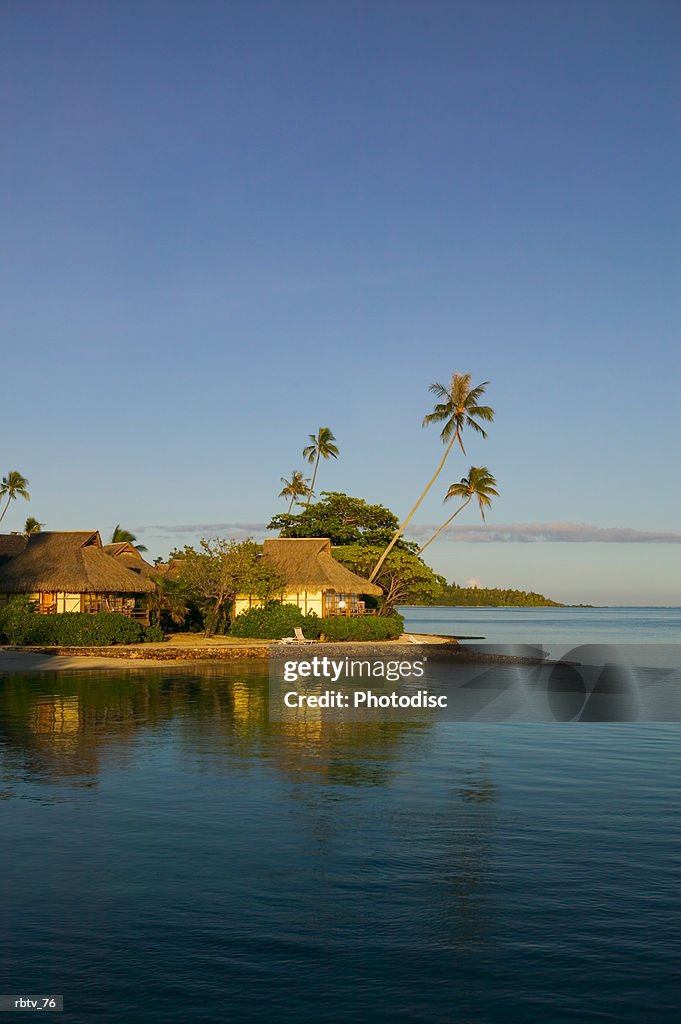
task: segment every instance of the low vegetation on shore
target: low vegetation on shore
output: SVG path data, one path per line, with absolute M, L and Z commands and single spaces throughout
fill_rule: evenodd
M 423 604 L 444 606 L 511 607 L 564 607 L 564 605 L 538 593 L 514 589 L 496 588 L 461 587 L 453 583 L 442 588 L 437 600 L 422 602 Z
M 162 630 L 156 625 L 146 626 L 121 613 L 104 611 L 92 614 L 75 612 L 43 615 L 36 612 L 28 596 L 21 595 L 11 599 L 0 611 L 0 638 L 11 645 L 27 646 L 93 647 L 163 641 L 164 637 Z

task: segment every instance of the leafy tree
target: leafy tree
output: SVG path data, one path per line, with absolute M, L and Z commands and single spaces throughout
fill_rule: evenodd
M 434 573 L 416 553 L 394 548 L 384 561 L 375 582 L 383 589 L 384 595 L 380 610 L 380 615 L 391 615 L 396 605 L 402 603 L 434 603 L 446 582 L 444 578 Z M 335 548 L 332 553 L 336 559 L 356 574 L 367 578 L 371 572 L 381 549 L 377 546 L 356 544 Z
M 305 478 L 302 472 L 298 470 L 294 470 L 291 475 L 291 480 L 281 477 L 281 481 L 284 486 L 278 497 L 291 498 L 287 513 L 289 515 L 296 499 L 307 495 L 309 491 L 310 478 Z
M 204 613 L 206 636 L 212 635 L 231 604 L 238 594 L 249 594 L 263 601 L 267 601 L 283 592 L 284 582 L 269 561 L 263 557 L 263 547 L 249 539 L 241 542 L 219 538 L 200 540 L 200 551 L 185 546 L 184 556 L 179 562 L 177 579 L 187 596 L 195 600 Z
M 303 456 L 310 464 L 314 464 L 314 470 L 311 484 L 308 491 L 307 506 L 309 507 L 314 490 L 320 457 L 326 460 L 332 457 L 337 458 L 339 454 L 339 449 L 335 443 L 336 439 L 328 427 L 319 427 L 317 436 L 309 434 L 310 444 L 303 449 Z
M 446 448 L 436 470 L 418 499 L 396 532 L 372 571 L 371 580 L 375 580 L 385 559 L 397 542 L 439 475 L 455 443 L 459 444 L 465 455 L 462 435 L 464 428 L 470 427 L 483 436 L 488 436 L 480 422 L 490 422 L 495 418 L 492 407 L 480 405 L 479 401 L 486 390 L 487 381 L 471 389 L 471 375 L 454 373 L 448 386 L 437 383 L 431 384 L 429 390 L 441 400 L 435 405 L 433 412 L 425 416 L 422 425 L 426 426 L 435 423 L 445 423 L 439 436 Z
M 323 492 L 319 501 L 295 515 L 281 514 L 274 516 L 268 526 L 269 530 L 279 530 L 281 537 L 290 538 L 313 537 L 329 537 L 333 546 L 356 544 L 385 546 L 399 525 L 397 517 L 383 505 L 368 503 L 362 499 L 352 497 L 340 492 Z M 416 551 L 416 545 L 400 541 L 399 546 L 404 549 Z
M 28 517 L 25 522 L 23 534 L 27 537 L 31 536 L 32 534 L 40 532 L 42 528 L 45 524 L 40 522 L 33 517 Z
M 7 475 L 2 478 L 2 483 L 0 486 L 0 500 L 6 496 L 7 500 L 0 516 L 0 522 L 4 518 L 11 501 L 16 500 L 17 497 L 21 497 L 28 501 L 30 497 L 28 490 L 28 481 L 20 472 L 16 471 L 9 471 Z
M 491 498 L 499 495 L 496 489 L 496 480 L 486 467 L 477 467 L 471 466 L 467 477 L 461 479 L 459 483 L 451 484 L 444 499 L 445 502 L 455 497 L 464 499 L 463 503 L 456 510 L 438 529 L 420 549 L 418 554 L 421 554 L 469 503 L 476 496 L 483 521 L 485 520 L 485 509 L 491 507 Z

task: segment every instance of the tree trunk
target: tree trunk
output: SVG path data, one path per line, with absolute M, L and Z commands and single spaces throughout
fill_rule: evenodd
M 305 507 L 308 508 L 310 504 L 312 497 L 314 489 L 320 456 L 319 450 L 317 453 L 312 481 L 309 489 L 307 502 Z
M 373 582 L 388 555 L 401 536 L 440 473 L 453 446 L 458 436 L 458 432 L 455 431 L 436 470 L 419 498 L 407 516 L 398 529 L 384 552 L 374 568 L 369 578 L 370 582 Z
M 207 621 L 205 633 L 205 637 L 207 638 L 214 635 L 219 614 L 224 598 L 222 597 L 216 598 Z
M 472 498 L 472 494 L 466 500 L 455 512 L 449 519 L 444 522 L 427 542 L 419 550 L 418 554 L 421 555 L 423 552 L 454 519 L 470 502 Z
M 1 522 L 5 515 L 11 501 L 11 496 L 12 495 L 8 496 L 7 502 L 4 509 L 0 515 L 0 522 Z

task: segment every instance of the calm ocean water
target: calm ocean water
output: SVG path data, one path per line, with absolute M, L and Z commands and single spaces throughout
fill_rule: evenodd
M 404 606 L 400 610 L 405 619 L 405 628 L 413 632 L 482 637 L 488 642 L 496 644 L 541 643 L 546 645 L 619 644 L 681 643 L 681 608 L 486 608 L 424 607 Z
M 681 724 L 537 724 L 269 722 L 266 676 L 261 664 L 146 671 L 0 676 L 0 818 L 5 856 L 0 874 L 0 992 L 64 994 L 63 1022 L 281 1022 L 509 1024 L 664 1024 L 678 1021 L 681 932 Z M 650 643 L 653 630 L 675 632 L 679 612 L 628 610 L 609 610 L 609 634 Z M 498 631 L 490 639 L 507 642 L 505 611 L 466 609 L 455 618 L 456 632 Z M 595 615 L 604 624 L 607 610 L 567 610 L 568 616 Z M 641 632 L 630 636 L 638 613 Z

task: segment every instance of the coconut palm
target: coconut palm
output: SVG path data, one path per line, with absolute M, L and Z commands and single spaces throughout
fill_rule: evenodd
M 140 552 L 146 552 L 147 550 L 146 546 L 139 544 L 135 544 L 136 536 L 129 531 L 121 528 L 120 524 L 117 524 L 112 533 L 110 543 L 123 543 L 127 542 L 132 544 Z
M 309 507 L 313 494 L 320 457 L 326 460 L 332 457 L 337 458 L 339 454 L 339 449 L 335 443 L 336 439 L 328 427 L 319 427 L 317 436 L 310 434 L 309 438 L 311 443 L 303 449 L 303 456 L 310 464 L 314 463 L 314 470 L 311 484 L 307 493 L 306 507 Z
M 494 411 L 491 407 L 480 405 L 479 401 L 486 389 L 487 380 L 471 389 L 471 375 L 454 373 L 448 386 L 436 383 L 430 385 L 429 390 L 440 399 L 431 413 L 425 416 L 422 425 L 426 426 L 435 423 L 445 423 L 439 436 L 446 448 L 436 470 L 413 507 L 400 525 L 375 567 L 370 577 L 370 581 L 374 580 L 386 558 L 403 533 L 440 473 L 454 445 L 458 443 L 463 453 L 465 453 L 462 437 L 463 430 L 468 426 L 484 437 L 488 435 L 479 421 L 490 422 L 494 420 Z
M 28 537 L 35 533 L 40 532 L 44 523 L 41 523 L 33 517 L 27 517 L 24 528 L 24 535 Z
M 189 609 L 186 597 L 179 583 L 176 581 L 163 576 L 156 576 L 153 581 L 156 585 L 156 590 L 146 596 L 146 606 L 152 614 L 156 624 L 160 625 L 162 613 L 167 613 L 172 623 L 179 626 L 183 624 L 187 616 Z
M 0 522 L 4 517 L 11 501 L 20 496 L 26 500 L 30 500 L 30 496 L 27 489 L 29 481 L 18 471 L 9 471 L 7 476 L 3 477 L 0 487 L 0 499 L 6 497 L 7 499 L 5 506 L 0 515 Z
M 292 472 L 290 481 L 282 477 L 281 481 L 284 486 L 278 497 L 291 498 L 287 514 L 290 514 L 295 500 L 308 494 L 309 486 L 309 478 L 305 478 L 302 471 L 296 470 Z
M 451 484 L 444 498 L 445 502 L 453 498 L 464 498 L 463 502 L 457 509 L 438 529 L 433 535 L 419 550 L 419 556 L 470 502 L 476 496 L 483 521 L 485 520 L 485 509 L 490 507 L 492 497 L 497 497 L 496 480 L 486 467 L 476 467 L 472 466 L 469 470 L 469 474 L 458 483 Z

